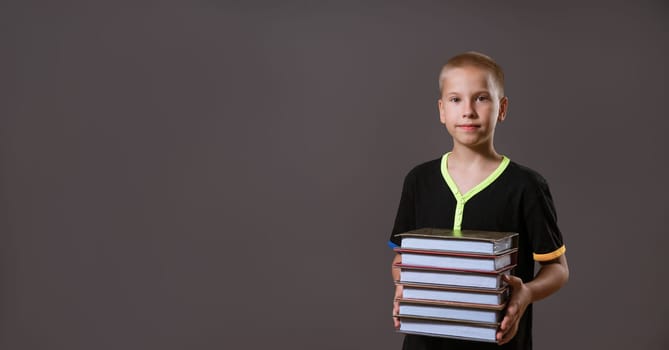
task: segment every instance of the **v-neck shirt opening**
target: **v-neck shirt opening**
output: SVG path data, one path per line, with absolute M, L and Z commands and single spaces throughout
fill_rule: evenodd
M 464 212 L 465 203 L 474 196 L 486 188 L 491 184 L 502 174 L 509 164 L 511 160 L 507 157 L 505 155 L 498 167 L 481 182 L 463 194 L 461 194 L 455 182 L 448 172 L 448 157 L 451 152 L 448 152 L 442 156 L 441 163 L 441 170 L 442 176 L 452 193 L 457 203 L 454 217 L 453 230 L 456 231 L 460 231 Z

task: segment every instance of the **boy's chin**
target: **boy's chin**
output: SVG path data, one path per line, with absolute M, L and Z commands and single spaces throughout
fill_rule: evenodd
M 462 146 L 473 147 L 478 147 L 491 143 L 488 139 L 484 139 L 477 135 L 465 135 L 465 138 L 458 134 L 458 137 L 454 137 L 453 140 L 454 144 L 456 143 Z

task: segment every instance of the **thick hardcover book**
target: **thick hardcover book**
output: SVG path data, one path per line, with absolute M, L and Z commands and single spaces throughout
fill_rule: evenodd
M 465 230 L 456 230 L 429 228 L 422 228 L 395 235 L 401 238 L 401 248 L 464 252 L 486 254 L 495 254 L 518 246 L 517 245 L 518 233 L 507 232 Z
M 471 322 L 469 321 L 453 321 L 424 317 L 405 316 L 397 315 L 400 319 L 400 327 L 399 332 L 406 333 L 470 340 L 489 342 L 496 342 L 496 335 L 499 325 L 498 323 Z
M 468 253 L 451 252 L 430 250 L 423 250 L 399 248 L 395 248 L 396 252 L 402 255 L 402 263 L 409 265 L 446 268 L 457 269 L 462 269 L 482 271 L 496 271 L 508 266 L 516 263 L 517 248 L 508 249 L 495 255 Z
M 509 294 L 508 286 L 496 289 L 475 288 L 467 287 L 445 286 L 415 283 L 399 283 L 403 288 L 403 298 L 410 299 L 415 299 L 458 302 L 492 305 L 499 305 L 503 304 L 508 300 Z
M 427 317 L 447 320 L 466 321 L 484 322 L 489 323 L 497 323 L 501 321 L 503 315 L 502 311 L 505 305 L 490 305 L 469 303 L 453 302 L 436 301 L 402 298 L 398 300 L 399 304 L 399 316 L 406 316 Z
M 510 275 L 511 271 L 515 265 L 510 265 L 500 270 L 487 272 L 468 270 L 462 270 L 439 268 L 409 265 L 400 263 L 393 266 L 400 268 L 400 283 L 413 283 L 456 286 L 497 289 L 501 288 L 506 285 L 502 277 L 504 275 Z

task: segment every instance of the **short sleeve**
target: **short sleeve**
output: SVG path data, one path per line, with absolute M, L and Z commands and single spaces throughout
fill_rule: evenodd
M 388 244 L 392 249 L 401 245 L 401 240 L 399 237 L 395 237 L 396 234 L 412 230 L 416 228 L 415 211 L 415 183 L 414 172 L 410 171 L 406 176 L 404 180 L 401 196 L 393 228 Z
M 533 251 L 533 257 L 535 261 L 548 261 L 560 257 L 566 250 L 562 235 L 557 223 L 557 216 L 550 191 L 547 183 L 541 176 L 537 176 L 535 186 L 531 186 L 525 195 L 527 199 L 524 208 L 524 216 L 529 237 Z

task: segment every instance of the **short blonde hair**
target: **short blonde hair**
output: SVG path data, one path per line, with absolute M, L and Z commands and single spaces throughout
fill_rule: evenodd
M 439 83 L 440 97 L 443 92 L 443 84 L 445 73 L 450 69 L 459 67 L 472 66 L 488 70 L 491 73 L 494 80 L 500 93 L 500 97 L 504 97 L 504 74 L 502 68 L 490 57 L 481 53 L 473 51 L 469 51 L 455 56 L 449 59 L 447 63 L 442 68 L 439 77 Z

